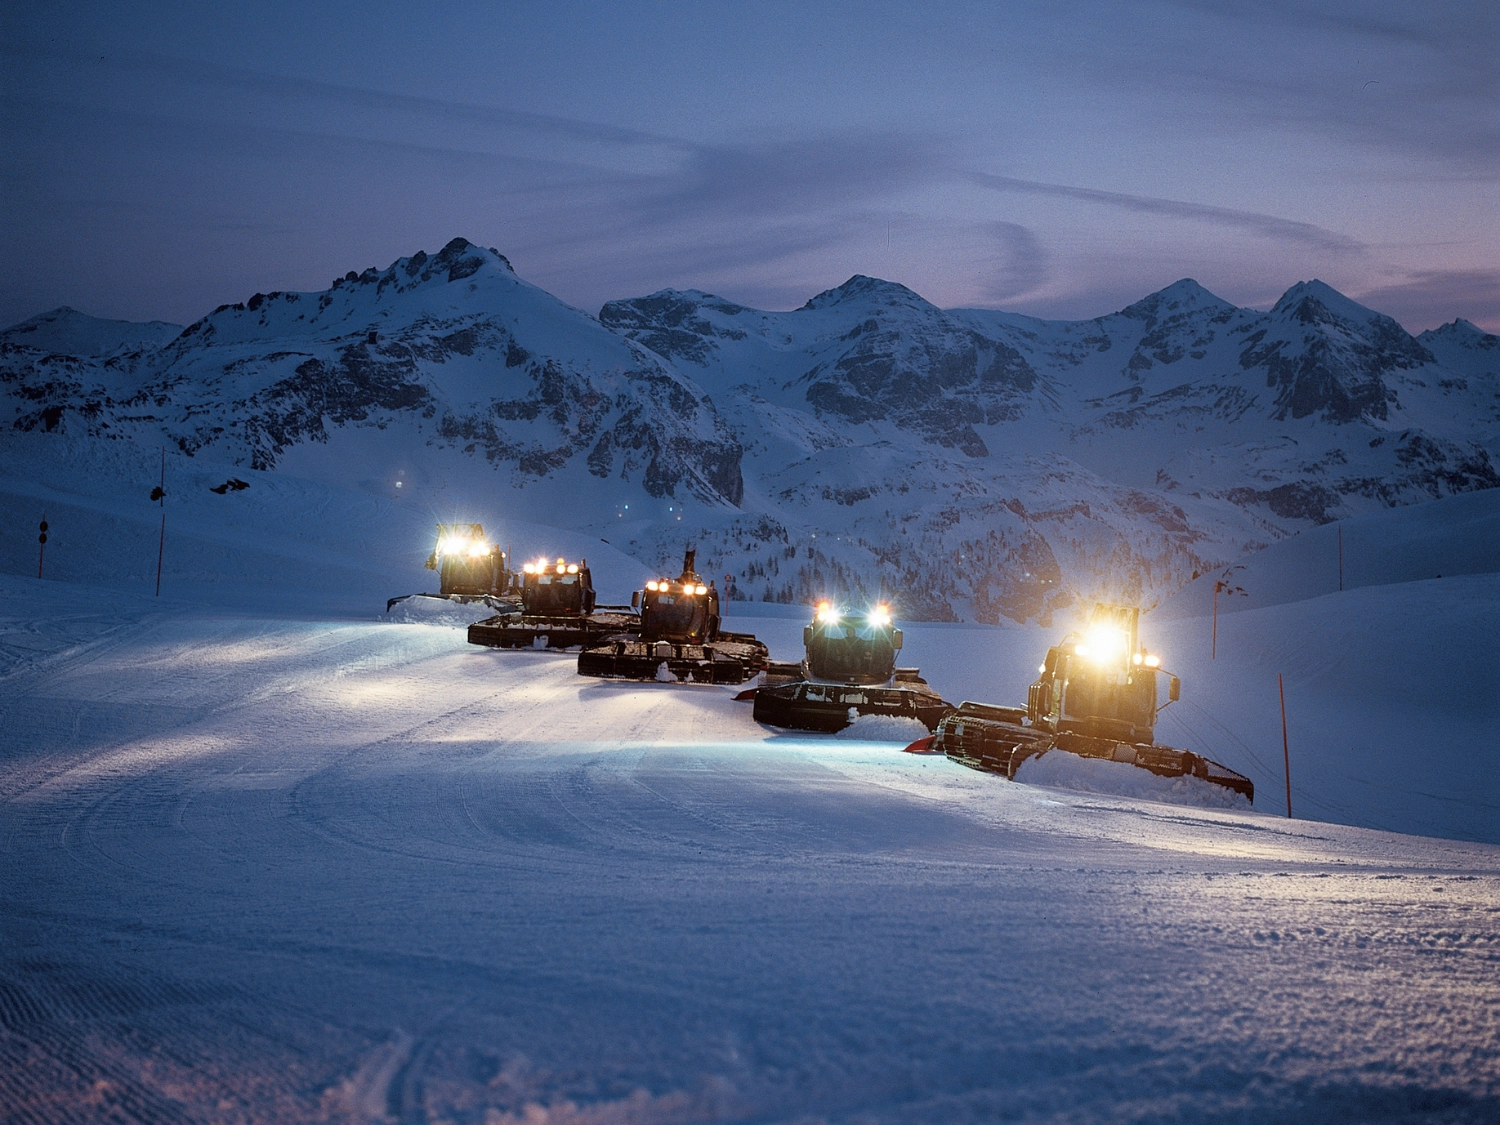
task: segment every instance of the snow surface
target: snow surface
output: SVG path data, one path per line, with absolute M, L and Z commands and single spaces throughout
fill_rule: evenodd
M 1276 817 L 1265 811 L 1202 809 L 1016 783 L 876 742 L 795 736 L 758 727 L 729 687 L 601 682 L 577 676 L 570 654 L 470 647 L 461 628 L 279 613 L 260 608 L 6 576 L 0 578 L 0 848 L 0 1099 L 11 1120 L 448 1122 L 937 1121 L 1494 1121 L 1500 1103 L 1500 848 Z M 995 650 L 1030 650 L 1040 631 L 908 625 L 908 653 L 922 662 L 939 647 L 981 679 Z M 801 629 L 796 618 L 741 618 L 767 635 Z
M 847 726 L 834 735 L 842 740 L 894 743 L 904 746 L 931 733 L 921 722 L 913 718 L 885 715 L 856 715 Z

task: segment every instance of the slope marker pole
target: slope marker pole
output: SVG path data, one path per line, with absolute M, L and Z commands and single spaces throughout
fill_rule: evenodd
M 1344 588 L 1343 565 L 1342 525 L 1341 521 L 1338 525 L 1338 569 L 1339 591 L 1342 592 Z
M 162 511 L 159 545 L 158 567 L 156 579 L 156 591 L 155 596 L 159 597 L 160 591 L 162 568 L 164 552 L 164 540 L 165 522 L 164 503 L 165 491 L 164 487 L 165 477 L 165 451 L 164 446 L 161 451 L 161 477 L 158 492 L 158 498 Z
M 1216 660 L 1217 616 L 1217 601 L 1222 582 L 1216 580 L 1214 585 L 1213 594 L 1212 632 L 1211 647 L 1211 660 Z
M 43 566 L 45 547 L 47 539 L 48 524 L 46 520 L 44 510 L 39 526 L 39 554 L 38 577 L 40 580 L 43 576 Z
M 1280 701 L 1284 756 L 1284 768 L 1286 784 L 1287 819 L 1292 818 L 1292 810 L 1289 765 L 1289 751 L 1283 680 L 1282 674 L 1278 672 L 1278 690 Z

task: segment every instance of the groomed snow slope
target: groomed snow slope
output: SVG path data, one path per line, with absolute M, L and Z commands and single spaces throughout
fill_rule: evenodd
M 1204 810 L 1016 784 L 884 744 L 777 735 L 756 726 L 728 689 L 611 684 L 578 678 L 568 654 L 482 651 L 453 628 L 265 616 L 2 577 L 6 672 L 0 679 L 0 1099 L 10 1120 L 479 1122 L 910 1121 L 1494 1121 L 1500 1112 L 1500 849 L 1240 812 Z M 1029 633 L 947 627 L 932 634 L 1029 648 Z

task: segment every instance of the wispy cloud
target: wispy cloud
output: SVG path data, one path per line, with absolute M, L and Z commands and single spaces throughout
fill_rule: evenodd
M 1048 280 L 1048 253 L 1035 233 L 1023 225 L 1007 222 L 996 222 L 989 227 L 1000 246 L 1003 257 L 995 276 L 988 285 L 988 297 L 996 302 L 1018 298 L 1042 286 Z
M 965 177 L 975 184 L 998 191 L 1067 198 L 1142 213 L 1159 215 L 1171 218 L 1202 221 L 1337 253 L 1352 253 L 1365 249 L 1362 243 L 1350 237 L 1307 223 L 1264 214 L 1204 204 L 1021 179 L 979 172 L 968 172 Z
M 770 144 L 693 146 L 682 167 L 643 184 L 644 192 L 627 206 L 637 213 L 656 220 L 717 214 L 747 217 L 796 211 L 801 213 L 841 210 L 890 193 L 916 182 L 933 179 L 940 162 L 940 147 L 933 137 L 905 133 L 858 130 L 824 130 L 818 135 Z

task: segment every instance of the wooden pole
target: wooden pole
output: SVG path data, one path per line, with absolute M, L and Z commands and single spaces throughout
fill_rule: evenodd
M 1278 672 L 1278 692 L 1280 697 L 1281 717 L 1284 753 L 1284 769 L 1286 781 L 1286 793 L 1287 815 L 1288 820 L 1292 817 L 1292 810 L 1289 765 L 1289 751 L 1283 681 L 1282 674 Z
M 159 598 L 164 550 L 165 512 L 164 514 L 165 451 L 164 446 L 161 451 L 161 476 L 159 488 L 159 502 L 162 509 L 161 526 L 159 544 L 158 569 L 156 579 L 156 591 L 155 595 Z

